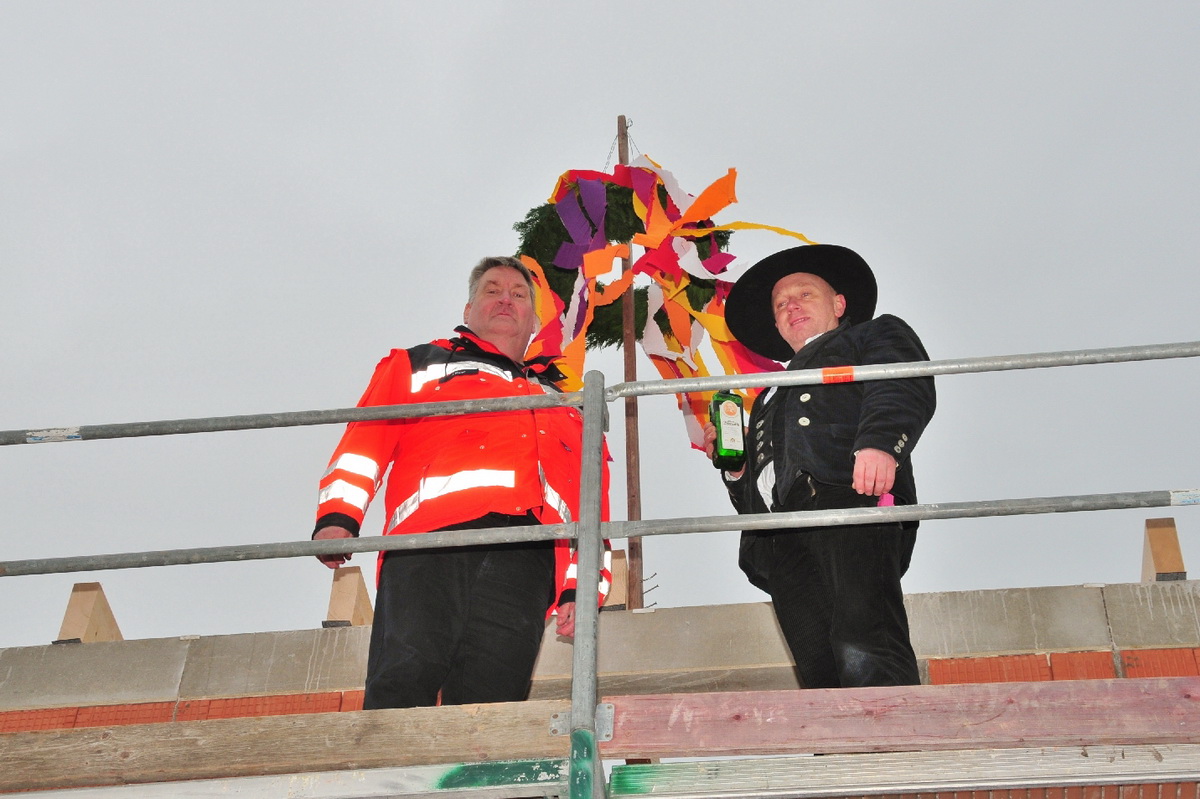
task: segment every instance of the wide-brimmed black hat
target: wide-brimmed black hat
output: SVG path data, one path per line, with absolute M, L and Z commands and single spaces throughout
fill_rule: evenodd
M 857 253 L 845 247 L 829 244 L 799 246 L 770 255 L 749 269 L 733 284 L 725 305 L 725 319 L 735 338 L 755 353 L 783 362 L 791 360 L 795 352 L 777 330 L 771 306 L 771 295 L 775 285 L 781 278 L 794 273 L 810 273 L 823 279 L 846 299 L 846 309 L 842 318 L 853 324 L 873 319 L 877 298 L 877 285 L 871 268 Z

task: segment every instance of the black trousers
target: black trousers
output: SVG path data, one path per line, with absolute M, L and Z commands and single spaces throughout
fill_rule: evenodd
M 553 541 L 387 552 L 380 574 L 368 661 L 364 709 L 433 706 L 441 695 L 442 705 L 526 700 L 546 624 L 546 613 L 553 599 L 554 567 Z M 472 529 L 534 523 L 527 516 L 492 515 L 443 529 Z
M 802 528 L 775 533 L 762 542 L 771 548 L 771 564 L 767 580 L 774 610 L 804 686 L 814 688 L 920 684 L 920 679 L 903 601 L 901 578 L 908 569 L 917 531 L 895 524 Z M 860 496 L 849 489 L 819 485 L 811 496 L 789 497 L 786 510 L 807 510 L 861 506 L 874 500 Z

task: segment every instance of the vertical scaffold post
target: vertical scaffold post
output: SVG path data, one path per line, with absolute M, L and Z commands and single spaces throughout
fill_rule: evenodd
M 585 375 L 583 393 L 584 432 L 581 458 L 580 517 L 577 521 L 577 594 L 572 676 L 571 749 L 569 770 L 570 799 L 605 799 L 606 793 L 596 738 L 598 614 L 599 573 L 603 549 L 600 527 L 602 496 L 603 442 L 605 406 L 603 373 L 590 371 Z

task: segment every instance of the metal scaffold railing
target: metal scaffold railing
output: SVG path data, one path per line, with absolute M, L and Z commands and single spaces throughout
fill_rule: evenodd
M 628 396 L 658 395 L 741 387 L 761 387 L 888 379 L 1195 357 L 1200 356 L 1200 341 L 1165 344 L 956 359 L 909 363 L 859 366 L 852 369 L 824 369 L 621 383 L 605 391 L 606 403 Z M 580 391 L 561 395 L 468 401 L 212 417 L 128 423 L 0 431 L 0 446 L 317 425 L 445 414 L 466 414 L 475 412 L 583 405 Z
M 621 383 L 606 389 L 602 373 L 588 372 L 582 391 L 559 395 L 236 416 L 41 429 L 0 431 L 0 445 L 11 445 L 213 432 L 566 406 L 581 407 L 585 421 L 581 471 L 581 519 L 572 523 L 324 541 L 305 541 L 79 556 L 0 562 L 0 577 L 250 560 L 568 538 L 576 540 L 579 553 L 578 588 L 581 596 L 596 595 L 603 540 L 649 535 L 845 525 L 850 524 L 1157 507 L 1200 504 L 1200 489 L 1182 489 L 814 511 L 601 522 L 604 425 L 608 403 L 627 397 L 725 389 L 895 379 L 956 374 L 1194 357 L 1200 356 L 1200 341 L 1171 344 L 725 376 Z M 606 793 L 597 749 L 597 689 L 598 607 L 583 601 L 578 604 L 572 678 L 570 783 L 571 799 L 597 799 Z

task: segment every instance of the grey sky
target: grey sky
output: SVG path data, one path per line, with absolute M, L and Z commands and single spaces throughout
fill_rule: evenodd
M 0 430 L 349 406 L 385 352 L 443 335 L 460 319 L 467 269 L 483 254 L 511 254 L 518 242 L 510 226 L 546 198 L 563 170 L 606 166 L 618 113 L 630 117 L 635 148 L 665 165 L 692 194 L 736 166 L 739 202 L 717 218 L 774 224 L 859 250 L 879 276 L 881 310 L 909 320 L 935 359 L 1196 340 L 1200 193 L 1200 7 L 1193 3 L 551 3 L 0 3 Z M 340 429 L 314 428 L 3 448 L 4 560 L 299 539 L 311 529 L 316 484 Z M 1200 487 L 1194 416 L 1200 365 L 1192 360 L 939 378 L 939 411 L 914 457 L 924 502 Z M 46 643 L 55 638 L 72 582 L 101 581 L 127 638 L 315 627 L 324 616 L 330 573 L 313 559 L 0 579 L 0 647 Z M 1199 519 L 1190 507 L 925 524 L 905 587 L 912 592 L 1138 580 L 1145 518 L 1176 516 L 1188 565 L 1200 569 Z M 647 518 L 731 513 L 714 471 L 688 444 L 672 399 L 645 402 L 643 515 Z M 664 606 L 763 600 L 734 566 L 735 534 L 646 539 L 647 600 Z M 730 248 L 743 267 L 793 241 L 767 233 L 736 232 Z M 590 363 L 618 382 L 619 355 L 607 351 Z

